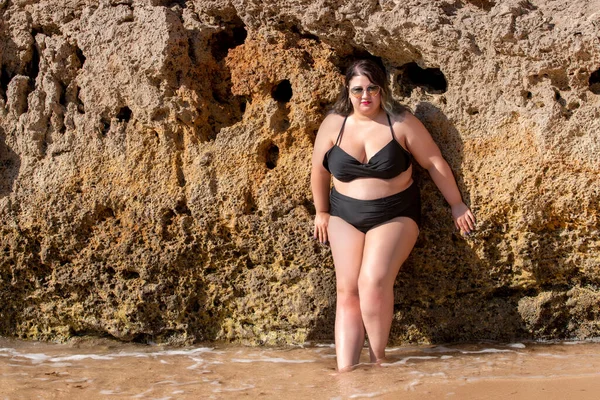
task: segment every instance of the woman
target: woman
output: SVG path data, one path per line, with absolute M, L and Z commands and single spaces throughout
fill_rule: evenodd
M 335 337 L 338 370 L 345 371 L 357 365 L 367 332 L 371 363 L 379 363 L 383 360 L 393 317 L 393 286 L 399 269 L 410 253 L 418 237 L 420 220 L 420 202 L 419 191 L 412 178 L 412 159 L 425 168 L 451 207 L 455 226 L 466 234 L 474 228 L 474 217 L 462 200 L 451 170 L 427 130 L 416 117 L 406 110 L 396 111 L 389 89 L 385 72 L 371 60 L 360 60 L 348 67 L 344 86 L 332 112 L 322 121 L 315 143 L 312 161 L 311 184 L 316 211 L 314 237 L 324 244 L 329 241 L 335 266 L 337 293 Z M 330 193 L 331 175 L 334 186 Z

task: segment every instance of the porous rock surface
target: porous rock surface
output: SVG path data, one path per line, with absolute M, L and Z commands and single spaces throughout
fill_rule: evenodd
M 253 344 L 289 344 L 332 339 L 335 308 L 334 273 L 329 249 L 311 240 L 313 208 L 309 183 L 311 150 L 318 125 L 336 96 L 344 68 L 356 57 L 373 57 L 386 66 L 395 98 L 410 107 L 428 128 L 453 169 L 463 196 L 478 218 L 478 230 L 466 238 L 455 232 L 448 206 L 423 169 L 415 168 L 415 179 L 422 189 L 424 222 L 417 245 L 397 278 L 392 341 L 429 343 L 483 339 L 510 340 L 518 338 L 587 338 L 600 335 L 599 143 L 600 119 L 600 1 L 532 0 L 366 0 L 362 1 L 262 0 L 0 0 L 0 335 L 59 340 L 82 335 L 107 335 L 122 340 L 187 343 L 209 340 L 227 340 Z

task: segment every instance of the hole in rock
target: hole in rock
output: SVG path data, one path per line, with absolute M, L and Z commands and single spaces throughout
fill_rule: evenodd
M 193 65 L 197 63 L 197 59 L 195 46 L 195 42 L 193 38 L 189 36 L 188 41 L 188 56 Z
M 510 297 L 516 294 L 519 294 L 517 289 L 512 288 L 504 286 L 500 286 L 502 287 L 498 287 L 493 290 L 492 295 L 493 297 L 502 298 Z
M 5 66 L 2 66 L 0 70 L 0 86 L 2 90 L 2 93 L 5 99 L 7 99 L 5 95 L 12 77 L 8 72 Z
M 36 43 L 32 47 L 32 58 L 26 68 L 26 75 L 30 77 L 33 85 L 35 85 L 36 78 L 39 74 L 40 55 Z M 37 33 L 35 30 L 31 33 L 34 37 Z
M 177 182 L 180 187 L 184 187 L 186 185 L 186 181 L 182 166 L 181 156 L 179 153 L 176 157 L 176 172 Z M 187 209 L 187 206 L 185 206 L 185 200 L 183 204 Z M 189 209 L 188 212 L 186 213 L 189 213 Z
M 401 67 L 400 72 L 397 79 L 399 84 L 402 89 L 405 96 L 409 96 L 413 89 L 417 87 L 422 87 L 427 92 L 433 94 L 440 94 L 447 91 L 447 81 L 444 75 L 439 68 L 421 68 L 416 62 L 411 62 Z
M 298 35 L 302 38 L 317 41 L 315 42 L 320 43 L 320 41 L 319 37 L 315 35 L 305 31 L 304 30 L 299 28 L 298 24 L 294 24 L 288 29 L 292 32 Z
M 207 128 L 199 133 L 199 138 L 202 142 L 214 139 L 223 128 L 229 127 L 242 120 L 242 116 L 245 111 L 247 99 L 242 96 L 233 95 L 232 90 L 231 72 L 229 67 L 224 63 L 224 59 L 227 55 L 229 50 L 244 43 L 247 36 L 247 32 L 242 21 L 237 15 L 222 24 L 223 30 L 214 33 L 208 42 L 208 46 L 214 59 L 218 64 L 217 68 L 208 72 L 213 75 L 210 83 L 210 87 L 215 105 L 208 108 Z M 205 91 L 206 84 L 202 84 L 196 89 L 199 91 Z
M 455 16 L 457 12 L 461 7 L 462 9 L 462 5 L 460 1 L 455 1 L 453 2 L 445 2 L 440 5 L 440 7 L 446 16 Z
M 600 95 L 600 69 L 598 69 L 591 74 L 589 80 L 589 88 L 591 92 L 595 94 Z
M 186 200 L 185 200 L 182 199 L 177 202 L 175 210 L 177 214 L 182 215 L 191 215 L 191 212 L 187 205 Z
M 176 215 L 174 211 L 170 209 L 165 209 L 162 216 L 162 221 L 163 225 L 171 225 L 173 221 L 173 219 Z
M 35 25 L 34 29 L 32 31 L 32 36 L 35 38 L 36 35 L 40 33 L 50 37 L 51 36 L 57 35 L 61 35 L 62 33 L 60 28 L 57 24 L 53 23 L 50 23 L 46 25 Z
M 255 213 L 257 210 L 257 205 L 255 201 L 254 197 L 250 191 L 249 191 L 245 193 L 244 198 L 244 206 L 243 213 L 247 215 Z
M 314 63 L 315 63 L 314 59 L 310 53 L 304 50 L 302 59 L 303 61 L 303 67 L 307 68 L 308 69 L 313 69 L 314 67 Z
M 81 328 L 83 329 L 77 329 L 73 327 L 69 327 L 69 337 L 84 337 L 88 338 L 92 337 L 99 338 L 115 339 L 115 337 L 105 332 L 101 332 L 93 329 Z
M 103 136 L 106 136 L 107 134 L 110 130 L 111 125 L 109 121 L 104 118 L 102 118 L 100 122 L 100 126 L 101 132 Z
M 60 104 L 66 107 L 67 105 L 66 94 L 66 90 L 63 84 L 59 82 L 57 84 L 59 92 L 59 104 Z
M 154 344 L 156 341 L 155 336 L 152 334 L 142 333 L 138 333 L 133 337 L 132 342 L 135 343 L 143 344 L 147 345 Z
M 271 94 L 276 101 L 285 103 L 289 102 L 293 94 L 291 85 L 290 81 L 286 79 L 280 82 L 272 89 Z
M 189 305 L 190 303 L 190 311 L 193 313 L 197 313 L 203 308 L 199 299 L 191 299 Z
M 469 3 L 477 7 L 485 10 L 486 11 L 490 11 L 493 6 L 495 5 L 495 1 L 481 0 L 467 0 L 467 3 Z
M 280 123 L 278 127 L 278 131 L 281 132 L 285 132 L 291 125 L 291 124 L 288 118 L 283 118 Z
M 468 107 L 466 111 L 468 115 L 472 115 L 471 116 L 479 114 L 479 110 L 477 108 L 473 107 Z
M 126 122 L 127 122 L 131 119 L 132 115 L 132 112 L 130 108 L 126 106 L 120 109 L 116 117 L 119 121 Z
M 215 34 L 208 43 L 212 54 L 216 61 L 222 61 L 227 55 L 229 50 L 238 46 L 244 43 L 247 37 L 247 31 L 243 23 L 238 16 L 235 21 L 231 25 L 231 26 Z
M 85 108 L 83 102 L 80 97 L 80 88 L 78 85 L 76 88 L 76 97 L 77 107 L 77 111 L 82 114 L 85 113 Z
M 136 279 L 140 277 L 140 274 L 136 271 L 130 270 L 126 270 L 122 272 L 123 279 L 128 280 Z
M 110 208 L 106 207 L 108 208 L 101 209 L 98 213 L 98 217 L 97 215 L 98 222 L 102 222 L 105 221 L 110 218 L 114 218 L 115 216 L 114 211 Z
M 268 169 L 274 169 L 277 165 L 278 160 L 279 156 L 279 148 L 275 144 L 271 144 L 267 150 L 266 155 L 266 165 Z
M 186 8 L 187 7 L 186 2 L 188 1 L 184 0 L 170 0 L 172 1 L 167 1 L 165 5 L 167 6 L 165 7 L 170 7 L 178 5 L 179 6 L 182 8 Z
M 86 58 L 82 50 L 78 47 L 76 47 L 75 52 L 76 55 L 80 62 L 82 68 L 86 60 Z
M 562 97 L 559 91 L 555 90 L 555 92 L 554 97 L 555 101 L 560 102 L 560 101 L 562 98 Z

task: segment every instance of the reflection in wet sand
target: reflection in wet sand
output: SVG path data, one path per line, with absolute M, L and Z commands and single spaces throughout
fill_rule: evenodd
M 335 352 L 332 345 L 316 345 L 284 349 L 262 348 L 245 348 L 221 345 L 185 349 L 115 343 L 108 341 L 91 340 L 65 345 L 0 339 L 0 399 L 200 399 L 274 398 L 313 399 L 358 399 L 362 398 L 403 399 L 597 399 L 600 388 L 600 343 L 594 341 L 546 344 L 530 343 L 403 347 L 388 349 L 388 360 L 380 365 L 361 364 L 351 372 L 340 374 L 335 371 Z

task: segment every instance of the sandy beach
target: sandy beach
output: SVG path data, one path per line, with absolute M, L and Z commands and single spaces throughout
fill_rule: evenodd
M 233 346 L 224 344 L 184 348 L 127 344 L 95 339 L 65 344 L 57 344 L 0 339 L 0 391 L 2 400 L 25 399 L 229 399 L 245 398 L 342 399 L 372 398 L 391 399 L 526 399 L 530 400 L 575 399 L 597 399 L 600 388 L 600 342 L 526 343 L 486 343 L 437 346 L 409 346 L 388 349 L 389 361 L 379 366 L 360 364 L 354 371 L 342 374 L 335 373 L 335 349 L 329 344 L 313 344 L 295 348 L 260 348 Z

